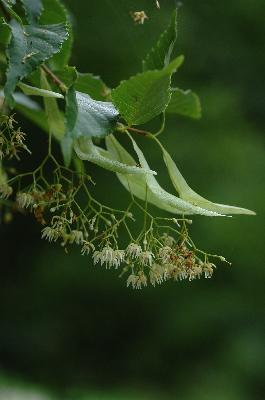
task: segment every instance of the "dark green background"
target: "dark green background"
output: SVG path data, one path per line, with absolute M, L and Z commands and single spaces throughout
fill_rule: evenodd
M 18 217 L 12 226 L 1 226 L 0 333 L 0 369 L 4 384 L 11 379 L 10 385 L 25 381 L 53 391 L 55 398 L 84 399 L 105 399 L 264 400 L 265 350 L 264 273 L 264 166 L 264 110 L 265 32 L 263 0 L 185 0 L 180 10 L 178 41 L 175 54 L 185 53 L 185 63 L 175 78 L 175 84 L 184 89 L 191 88 L 201 96 L 203 110 L 203 120 L 193 121 L 171 116 L 162 141 L 170 150 L 191 186 L 210 199 L 220 202 L 244 206 L 258 212 L 256 217 L 237 216 L 232 219 L 194 218 L 192 233 L 195 242 L 205 250 L 222 254 L 233 262 L 232 268 L 221 264 L 212 279 L 193 282 L 172 283 L 138 292 L 126 289 L 124 281 L 117 278 L 118 274 L 92 267 L 89 258 L 81 257 L 75 250 L 67 257 L 59 245 L 49 245 L 40 240 L 39 228 L 30 218 Z M 72 62 L 80 71 L 98 73 L 111 88 L 141 69 L 141 60 L 167 24 L 175 2 L 161 0 L 161 10 L 156 10 L 155 1 L 67 0 L 67 4 L 73 15 L 75 42 Z M 111 174 L 91 167 L 102 199 L 109 203 L 126 204 L 128 197 Z M 159 169 L 160 182 L 168 184 L 158 150 L 141 140 L 152 166 Z M 135 26 L 128 12 L 144 9 L 150 19 L 142 26 Z M 22 120 L 24 127 L 31 136 L 42 135 L 27 122 Z M 44 135 L 40 140 L 40 149 L 46 144 Z

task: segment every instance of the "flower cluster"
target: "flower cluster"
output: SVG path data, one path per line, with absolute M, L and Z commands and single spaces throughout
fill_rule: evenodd
M 101 263 L 101 267 L 104 263 L 107 269 L 108 268 L 115 267 L 116 270 L 124 261 L 125 259 L 125 251 L 123 250 L 113 250 L 110 246 L 106 246 L 100 251 L 94 251 L 93 256 L 92 256 L 94 264 Z
M 196 250 L 188 247 L 188 243 L 184 240 L 178 242 L 172 237 L 165 234 L 160 239 L 164 241 L 159 247 L 155 246 L 152 250 L 146 250 L 144 243 L 142 247 L 139 243 L 130 243 L 125 250 L 121 250 L 113 248 L 108 244 L 104 246 L 101 250 L 95 250 L 95 246 L 88 242 L 84 242 L 82 254 L 88 254 L 92 253 L 92 258 L 95 265 L 105 266 L 109 270 L 112 266 L 116 269 L 122 265 L 124 265 L 121 275 L 130 271 L 127 281 L 127 287 L 131 286 L 134 289 L 140 289 L 147 286 L 149 282 L 153 287 L 171 279 L 177 281 L 187 280 L 191 281 L 202 277 L 211 278 L 215 267 L 213 263 L 209 262 L 207 256 L 203 262 L 199 257 Z
M 29 149 L 24 142 L 25 140 L 25 133 L 21 131 L 20 127 L 16 127 L 17 122 L 15 121 L 14 116 L 6 116 L 4 115 L 0 117 L 0 161 L 4 158 L 12 159 L 14 157 L 19 159 L 19 153 L 24 150 L 30 153 Z
M 149 228 L 144 227 L 139 235 L 134 240 L 128 224 L 133 223 L 134 219 L 130 209 L 126 211 L 119 211 L 107 208 L 92 198 L 84 181 L 78 180 L 77 184 L 62 184 L 58 182 L 45 188 L 35 188 L 30 191 L 17 192 L 17 203 L 20 208 L 28 209 L 33 212 L 38 222 L 44 225 L 41 237 L 49 242 L 60 242 L 67 252 L 70 245 L 80 246 L 81 255 L 90 255 L 94 265 L 103 266 L 107 269 L 120 269 L 120 277 L 127 273 L 127 286 L 136 289 L 140 289 L 150 284 L 154 286 L 159 285 L 169 280 L 179 281 L 186 280 L 190 281 L 203 277 L 208 278 L 212 276 L 215 266 L 209 259 L 208 254 L 196 249 L 189 236 L 186 225 L 189 220 L 171 220 L 172 225 L 179 227 L 180 232 L 173 228 L 174 237 L 165 232 L 160 233 L 161 227 L 154 217 L 148 214 L 151 224 Z M 125 249 L 120 249 L 118 242 L 119 235 L 122 228 L 126 228 L 130 239 Z M 87 198 L 86 207 L 80 205 L 76 195 L 82 191 L 86 193 Z
M 203 261 L 199 258 L 194 249 L 189 249 L 184 242 L 176 243 L 174 239 L 165 235 L 164 237 L 167 244 L 160 247 L 156 248 L 154 252 L 141 250 L 136 258 L 127 260 L 132 272 L 127 279 L 127 286 L 131 286 L 135 289 L 140 289 L 145 286 L 147 286 L 148 280 L 153 286 L 158 285 L 170 279 L 177 281 L 187 280 L 191 281 L 202 276 L 209 279 L 213 273 L 214 265 L 208 261 Z M 167 245 L 171 242 L 171 246 Z
M 9 179 L 6 173 L 0 165 L 0 198 L 5 206 L 12 202 L 14 210 L 32 213 L 38 223 L 42 225 L 41 237 L 50 243 L 58 241 L 67 253 L 72 245 L 80 246 L 81 255 L 90 255 L 95 266 L 103 266 L 107 269 L 120 270 L 120 276 L 127 275 L 127 286 L 136 289 L 142 289 L 149 284 L 153 286 L 160 285 L 169 280 L 179 281 L 186 280 L 190 281 L 203 277 L 208 278 L 212 276 L 215 266 L 210 260 L 209 255 L 197 249 L 190 238 L 186 225 L 190 220 L 182 219 L 154 217 L 133 198 L 126 210 L 119 210 L 108 207 L 102 204 L 91 195 L 89 184 L 93 181 L 88 175 L 74 171 L 60 165 L 52 155 L 48 154 L 41 164 L 33 172 L 15 176 Z M 17 156 L 18 147 L 24 147 L 23 141 L 24 135 L 18 129 L 15 134 L 13 117 L 6 117 L 1 137 L 9 135 L 9 139 L 0 141 L 1 155 Z M 132 212 L 135 208 L 143 212 L 143 226 L 139 232 L 135 232 L 135 227 L 131 227 L 135 220 Z M 119 243 L 119 237 L 124 239 L 127 235 L 128 241 L 122 249 Z M 48 177 L 46 173 L 48 169 L 53 172 Z M 7 200 L 13 194 L 14 202 Z M 212 256 L 217 257 L 223 261 L 222 257 Z
M 35 186 L 31 189 L 27 191 L 21 191 L 17 192 L 16 197 L 16 202 L 19 209 L 29 209 L 33 212 L 35 217 L 42 225 L 46 225 L 45 214 L 47 211 L 51 213 L 55 211 L 58 207 L 60 208 L 63 204 L 66 199 L 66 195 L 62 192 L 62 185 L 58 184 L 53 184 L 46 187 Z

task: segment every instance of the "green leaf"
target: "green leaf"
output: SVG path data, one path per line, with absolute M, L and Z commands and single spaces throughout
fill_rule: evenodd
M 33 24 L 37 22 L 41 14 L 43 9 L 42 0 L 21 0 L 22 2 L 26 13 L 27 19 L 30 24 Z
M 121 115 L 129 125 L 138 125 L 146 123 L 161 113 L 164 112 L 170 100 L 171 95 L 170 91 L 171 75 L 177 70 L 184 60 L 183 56 L 179 56 L 166 67 L 159 71 L 148 71 L 132 77 L 128 80 L 122 82 L 117 88 L 112 91 L 111 95 L 114 103 Z
M 54 137 L 59 141 L 64 137 L 65 129 L 64 123 L 64 119 L 63 115 L 60 111 L 57 102 L 58 101 L 54 98 L 44 97 L 44 101 L 45 111 L 47 116 L 49 128 L 49 130 Z M 46 78 L 45 73 L 41 72 L 41 87 L 46 90 L 50 91 L 51 88 Z
M 109 94 L 110 94 L 110 90 L 101 79 L 101 78 L 90 73 L 78 73 L 76 84 L 75 83 L 76 90 L 90 95 L 93 99 L 98 100 L 104 101 Z
M 91 162 L 103 168 L 117 173 L 124 174 L 131 174 L 139 176 L 142 175 L 149 175 L 156 174 L 156 172 L 152 171 L 148 168 L 140 168 L 135 165 L 129 165 L 110 158 L 102 154 L 101 149 L 93 144 L 92 139 L 86 137 L 82 137 L 77 140 L 74 147 L 77 155 L 81 160 L 86 160 Z
M 24 94 L 29 95 L 39 96 L 44 97 L 59 98 L 63 99 L 64 97 L 62 94 L 54 92 L 50 90 L 41 89 L 36 87 L 30 86 L 21 82 L 18 85 L 23 92 Z
M 60 0 L 42 0 L 43 6 L 43 11 L 40 18 L 40 24 L 48 25 L 51 24 L 65 23 L 68 19 L 68 13 L 65 7 Z
M 9 42 L 10 36 L 10 29 L 8 25 L 5 21 L 4 18 L 0 18 L 0 44 L 3 45 L 4 48 L 6 48 Z
M 63 42 L 67 37 L 67 32 L 64 24 L 51 25 L 45 26 L 22 26 L 17 21 L 13 20 L 10 24 L 12 32 L 12 38 L 8 48 L 9 67 L 7 73 L 7 79 L 5 87 L 5 93 L 7 101 L 12 105 L 13 103 L 13 99 L 12 94 L 18 82 L 35 70 L 39 65 L 56 53 L 59 52 Z
M 93 100 L 89 95 L 76 91 L 73 87 L 69 89 L 67 97 L 66 118 L 67 136 L 73 139 L 84 136 L 89 137 L 102 137 L 111 133 L 115 127 L 118 115 L 118 112 L 115 108 L 112 103 Z
M 55 71 L 56 76 L 65 84 L 67 88 L 69 88 L 74 84 L 76 83 L 78 77 L 78 73 L 75 67 L 65 66 L 63 69 Z
M 42 0 L 44 9 L 40 19 L 40 23 L 46 25 L 62 23 L 66 24 L 68 34 L 68 38 L 63 44 L 61 51 L 53 57 L 49 62 L 50 65 L 53 70 L 59 70 L 64 68 L 69 62 L 72 53 L 73 35 L 69 14 L 67 10 L 60 0 Z
M 184 91 L 177 88 L 172 89 L 172 93 L 170 102 L 166 110 L 167 113 L 176 114 L 196 119 L 199 119 L 201 116 L 201 106 L 200 101 L 198 96 L 190 90 Z
M 74 139 L 85 136 L 88 137 L 101 137 L 107 135 L 112 132 L 116 124 L 118 113 L 112 103 L 96 101 L 86 94 L 75 90 L 74 86 L 69 88 L 66 100 L 66 109 L 65 118 L 66 134 L 62 142 L 62 150 L 64 155 L 65 163 L 69 165 L 72 155 L 72 151 Z M 67 72 L 71 74 L 72 78 L 74 78 L 73 70 Z
M 76 68 L 67 66 L 64 69 L 56 71 L 56 74 L 59 78 L 68 88 L 74 84 L 77 91 L 87 94 L 95 100 L 106 101 L 109 94 L 110 94 L 110 90 L 101 79 L 101 78 L 90 73 L 81 73 L 77 72 Z
M 172 15 L 170 24 L 160 37 L 157 43 L 153 49 L 150 52 L 143 61 L 143 71 L 161 69 L 165 66 L 169 64 L 174 45 L 176 41 L 177 37 L 177 9 L 175 9 Z
M 194 205 L 202 208 L 209 211 L 214 212 L 221 214 L 242 214 L 255 215 L 254 212 L 247 209 L 215 203 L 211 202 L 199 195 L 189 187 L 189 186 L 177 167 L 175 163 L 169 154 L 159 142 L 158 142 L 162 150 L 163 154 L 164 161 L 166 165 L 172 182 L 181 199 L 182 199 Z

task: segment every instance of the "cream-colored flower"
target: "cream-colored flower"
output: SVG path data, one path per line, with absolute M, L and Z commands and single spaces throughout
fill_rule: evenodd
M 165 233 L 164 233 L 162 237 L 163 242 L 165 245 L 166 246 L 172 247 L 176 242 L 175 243 L 175 239 L 171 236 Z
M 125 251 L 123 250 L 115 250 L 113 255 L 112 266 L 113 266 L 117 269 L 124 261 L 125 257 Z
M 139 256 L 139 260 L 141 265 L 144 266 L 152 266 L 153 262 L 154 254 L 152 252 L 148 251 L 143 251 Z
M 83 234 L 83 232 L 78 230 L 72 230 L 70 233 L 69 237 L 69 241 L 72 245 L 72 243 L 76 243 L 78 245 L 83 244 L 84 239 Z
M 88 255 L 92 250 L 94 253 L 95 249 L 95 246 L 91 243 L 87 241 L 84 241 L 83 246 L 81 250 L 81 254 L 84 255 Z
M 13 192 L 13 188 L 7 184 L 6 185 L 5 183 L 0 185 L 0 198 L 4 199 L 8 199 L 12 194 Z
M 34 204 L 34 200 L 33 196 L 29 193 L 22 192 L 18 192 L 16 198 L 17 203 L 20 208 L 27 208 L 33 205 Z
M 55 229 L 51 227 L 47 226 L 42 231 L 42 237 L 43 239 L 47 239 L 49 242 L 56 241 L 57 241 L 60 236 L 60 234 L 57 229 Z
M 137 259 L 142 252 L 142 250 L 141 246 L 135 243 L 130 243 L 127 248 L 126 251 L 127 255 L 133 259 Z
M 127 282 L 127 287 L 131 286 L 130 285 L 134 288 L 136 287 L 137 279 L 138 281 L 138 276 L 134 274 L 132 274 L 128 277 Z
M 105 264 L 106 268 L 110 268 L 113 266 L 116 268 L 118 268 L 124 260 L 125 258 L 125 251 L 123 250 L 113 250 L 110 246 L 106 246 L 100 251 L 95 251 L 92 257 L 94 262 L 94 264 L 100 263 L 101 266 Z
M 156 284 L 160 284 L 163 283 L 164 279 L 164 275 L 165 271 L 163 267 L 162 266 L 158 264 L 154 264 L 151 268 L 149 274 L 150 282 L 154 287 Z
M 204 265 L 203 263 L 202 269 L 206 279 L 209 278 L 211 278 L 213 274 L 214 268 L 216 268 L 216 266 L 212 263 L 205 263 Z
M 171 259 L 172 253 L 172 249 L 168 246 L 164 246 L 159 249 L 158 256 L 162 263 L 165 264 L 169 263 Z
M 144 11 L 135 11 L 137 12 L 132 12 L 131 15 L 135 23 L 142 24 L 144 24 L 145 20 L 149 18 L 148 17 Z
M 143 271 L 140 271 L 137 275 L 133 274 L 130 275 L 127 280 L 127 287 L 129 287 L 131 285 L 133 289 L 140 289 L 143 287 L 141 286 L 146 287 L 147 285 L 147 279 Z

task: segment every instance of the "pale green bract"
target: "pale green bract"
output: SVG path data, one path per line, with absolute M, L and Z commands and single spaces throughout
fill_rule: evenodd
M 49 128 L 50 133 L 59 141 L 64 137 L 65 129 L 64 121 L 64 117 L 59 108 L 57 103 L 57 99 L 52 97 L 50 98 L 46 96 L 45 98 L 44 96 L 44 102 L 45 112 L 47 117 Z M 51 88 L 49 83 L 44 73 L 42 71 L 41 73 L 41 85 L 43 90 L 50 91 Z
M 176 209 L 172 207 L 166 203 L 161 201 L 154 193 L 148 190 L 146 181 L 145 176 L 141 175 L 129 175 L 121 174 L 117 173 L 117 176 L 122 185 L 134 196 L 139 199 L 144 201 L 147 200 L 151 204 L 155 205 L 159 208 L 171 213 L 176 214 Z M 133 158 L 116 139 L 113 135 L 106 136 L 106 144 L 108 151 L 101 148 L 98 148 L 101 154 L 108 158 L 120 161 L 130 165 L 135 165 L 135 161 Z
M 78 157 L 82 160 L 86 160 L 91 162 L 101 167 L 116 173 L 125 174 L 145 175 L 149 175 L 156 174 L 156 172 L 151 170 L 148 168 L 141 168 L 134 165 L 129 165 L 116 160 L 110 159 L 101 154 L 98 148 L 94 145 L 92 140 L 88 137 L 81 137 L 75 141 L 74 149 Z
M 156 179 L 152 176 L 147 176 L 146 179 L 147 185 L 149 190 L 158 197 L 161 201 L 166 203 L 176 209 L 176 212 L 182 214 L 199 214 L 209 216 L 222 216 L 219 213 L 207 210 L 203 208 L 194 205 L 171 194 L 165 191 L 158 183 Z M 138 156 L 140 162 L 143 167 L 150 168 L 141 150 L 130 134 L 129 135 L 132 142 L 134 149 Z
M 120 181 L 131 194 L 143 200 L 147 199 L 148 202 L 171 213 L 188 215 L 197 214 L 209 216 L 221 216 L 221 214 L 207 210 L 196 206 L 167 192 L 160 186 L 155 177 L 151 175 L 147 175 L 143 177 L 133 177 L 127 176 L 125 177 L 118 175 Z M 112 134 L 106 138 L 107 147 L 113 158 L 120 160 L 125 160 L 129 163 L 133 163 L 133 158 L 122 147 L 116 140 Z M 136 153 L 143 168 L 150 169 L 148 164 L 142 152 L 137 144 L 131 136 L 129 135 Z
M 158 140 L 157 141 L 161 148 L 163 153 L 163 158 L 166 165 L 172 182 L 181 199 L 187 201 L 196 206 L 198 206 L 210 211 L 223 214 L 240 214 L 255 215 L 255 212 L 247 209 L 238 207 L 220 204 L 209 201 L 201 196 L 191 189 L 182 175 L 179 170 L 175 163 L 169 154 L 161 144 Z
M 53 98 L 58 98 L 63 99 L 64 97 L 62 94 L 49 90 L 39 88 L 28 85 L 24 83 L 20 82 L 18 85 L 21 90 L 22 90 L 24 94 L 28 95 L 44 97 Z

